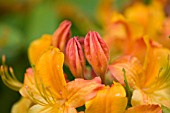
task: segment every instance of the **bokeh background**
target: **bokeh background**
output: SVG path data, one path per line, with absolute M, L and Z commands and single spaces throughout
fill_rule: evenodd
M 27 50 L 29 45 L 31 41 L 42 36 L 44 34 L 52 34 L 59 25 L 59 23 L 65 19 L 72 21 L 72 25 L 71 29 L 72 33 L 72 36 L 84 36 L 90 30 L 95 30 L 102 34 L 102 26 L 100 22 L 100 11 L 99 11 L 102 6 L 105 5 L 107 6 L 106 1 L 111 4 L 112 8 L 120 12 L 134 1 L 132 0 L 0 0 L 0 57 L 5 53 L 7 59 L 6 64 L 13 67 L 14 72 L 18 79 L 22 82 L 26 68 L 30 67 L 29 61 L 27 55 Z M 10 89 L 4 85 L 0 78 L 0 113 L 10 113 L 11 108 L 13 104 L 19 100 L 20 94 Z M 141 0 L 147 4 L 151 0 Z M 1 65 L 1 60 L 0 63 Z

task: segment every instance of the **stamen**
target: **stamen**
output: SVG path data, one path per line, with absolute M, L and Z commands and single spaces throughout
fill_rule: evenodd
M 51 97 L 52 97 L 54 103 L 56 103 L 56 98 L 55 100 L 54 96 L 49 88 L 48 87 L 46 88 L 48 92 L 49 92 Z
M 5 61 L 6 61 L 5 55 L 3 55 L 2 58 L 2 64 L 0 68 L 0 75 L 2 79 L 2 80 L 6 86 L 7 86 L 12 89 L 16 91 L 20 91 L 19 90 L 22 86 L 23 84 L 18 80 L 17 79 L 14 73 L 12 68 L 10 67 L 8 70 L 8 66 L 5 65 Z
M 27 86 L 25 87 L 27 92 L 29 96 L 32 101 L 43 106 L 45 106 L 47 104 L 39 100 L 34 97 L 34 93 L 29 91 L 32 91 L 28 89 L 30 88 Z
M 44 99 L 50 104 L 53 104 L 49 97 L 49 95 L 48 95 L 43 83 L 40 85 L 42 86 L 42 90 L 44 94 L 44 98 L 45 97 Z
M 54 104 L 57 102 L 55 101 L 51 101 L 54 100 L 54 97 L 51 97 L 52 94 L 50 90 L 48 88 L 48 91 L 42 82 L 42 79 L 40 78 L 41 77 L 37 78 L 38 76 L 36 76 L 35 70 L 36 72 L 35 67 L 36 66 L 32 67 L 34 73 L 34 77 L 36 88 L 37 88 L 39 93 L 44 100 L 50 104 Z M 52 100 L 50 99 L 53 98 Z
M 165 70 L 163 72 L 163 68 L 160 69 L 156 83 L 155 88 L 158 88 L 159 86 L 159 89 L 162 89 L 170 85 L 170 81 L 169 83 L 170 77 L 170 55 L 168 55 L 167 60 L 167 65 Z

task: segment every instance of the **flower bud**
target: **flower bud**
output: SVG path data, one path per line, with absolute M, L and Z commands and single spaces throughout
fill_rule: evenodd
M 88 61 L 94 70 L 97 75 L 101 77 L 103 81 L 105 81 L 104 78 L 105 80 L 104 76 L 106 71 L 108 67 L 109 55 L 109 50 L 107 45 L 106 44 L 97 32 L 91 31 L 93 32 L 89 32 L 86 36 L 84 42 L 85 55 Z
M 82 77 L 84 76 L 83 72 L 84 73 L 85 62 L 84 55 L 81 45 L 78 40 L 77 37 L 73 37 L 75 38 L 71 38 L 68 42 L 66 48 L 66 56 L 67 64 L 69 67 L 72 73 L 75 77 Z
M 66 20 L 62 22 L 58 28 L 54 33 L 52 39 L 52 44 L 53 46 L 59 48 L 63 53 L 65 51 L 65 47 L 71 35 L 70 26 L 71 28 L 71 22 Z

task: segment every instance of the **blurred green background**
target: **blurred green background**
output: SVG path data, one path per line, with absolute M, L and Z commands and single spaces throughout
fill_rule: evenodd
M 13 67 L 15 74 L 20 81 L 23 81 L 23 79 L 26 68 L 30 67 L 29 61 L 27 55 L 27 50 L 30 43 L 33 40 L 40 37 L 44 34 L 52 34 L 58 26 L 61 21 L 65 19 L 71 20 L 73 24 L 71 28 L 72 32 L 72 36 L 83 36 L 90 30 L 96 30 L 101 33 L 102 28 L 98 20 L 96 13 L 100 4 L 103 0 L 0 0 L 0 57 L 5 53 L 7 59 L 6 64 Z M 20 96 L 18 92 L 13 91 L 4 85 L 0 78 L 0 113 L 9 113 L 13 104 L 19 100 Z M 120 11 L 132 0 L 115 0 L 115 4 L 112 4 L 114 8 Z

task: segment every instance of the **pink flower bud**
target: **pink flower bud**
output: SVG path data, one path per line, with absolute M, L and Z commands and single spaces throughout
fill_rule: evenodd
M 71 38 L 68 42 L 66 48 L 66 56 L 67 64 L 69 67 L 72 73 L 75 77 L 84 77 L 84 76 L 85 60 L 83 51 L 81 45 L 78 40 L 77 37 L 73 37 L 75 38 Z
M 89 32 L 86 36 L 84 42 L 85 55 L 88 61 L 91 65 L 97 75 L 101 77 L 104 82 L 105 80 L 105 73 L 108 67 L 109 57 L 109 50 L 107 45 L 106 44 L 97 32 L 91 31 L 93 32 Z
M 66 20 L 62 22 L 58 28 L 54 33 L 52 39 L 52 45 L 58 48 L 63 52 L 65 51 L 65 47 L 71 35 L 70 26 L 71 28 L 71 22 L 67 20 Z

